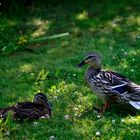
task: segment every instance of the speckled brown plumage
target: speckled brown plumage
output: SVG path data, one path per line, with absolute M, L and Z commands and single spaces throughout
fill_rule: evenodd
M 14 106 L 9 107 L 0 109 L 0 117 L 4 119 L 5 120 L 7 116 L 9 111 L 11 111 L 13 115 L 13 117 L 15 120 L 24 121 L 22 120 L 27 120 L 31 121 L 39 118 L 43 116 L 47 118 L 47 117 L 51 116 L 51 109 L 48 103 L 48 101 L 46 95 L 42 93 L 39 93 L 35 95 L 33 102 L 24 102 L 18 103 Z

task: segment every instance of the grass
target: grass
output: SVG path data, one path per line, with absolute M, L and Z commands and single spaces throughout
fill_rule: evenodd
M 116 106 L 111 108 L 105 112 L 104 116 L 101 117 L 92 109 L 97 106 L 102 106 L 102 101 L 96 97 L 84 82 L 84 74 L 86 67 L 79 69 L 76 66 L 84 57 L 87 52 L 95 51 L 101 54 L 103 63 L 103 69 L 114 70 L 126 76 L 133 81 L 140 84 L 140 73 L 139 75 L 140 59 L 140 11 L 139 6 L 140 2 L 136 0 L 132 1 L 118 1 L 114 3 L 111 1 L 104 3 L 104 1 L 98 2 L 80 2 L 64 3 L 57 5 L 47 5 L 47 7 L 42 4 L 32 6 L 27 15 L 23 10 L 20 16 L 15 14 L 14 16 L 2 13 L 3 20 L 0 21 L 0 31 L 11 39 L 15 45 L 23 49 L 9 54 L 0 56 L 0 94 L 0 107 L 5 107 L 26 100 L 31 101 L 33 98 L 35 93 L 39 91 L 44 92 L 48 97 L 52 106 L 52 117 L 47 120 L 41 119 L 31 123 L 25 122 L 19 124 L 10 120 L 5 125 L 1 122 L 1 129 L 5 128 L 3 135 L 1 132 L 1 139 L 8 139 L 43 140 L 50 139 L 51 136 L 58 140 L 74 140 L 78 139 L 89 140 L 93 139 L 114 140 L 118 139 L 123 140 L 136 140 L 140 139 L 140 133 L 139 129 L 140 121 L 139 111 L 135 116 L 121 107 Z M 53 35 L 58 33 L 69 32 L 69 36 L 40 43 L 26 44 L 20 40 L 20 38 L 29 39 Z M 100 136 L 96 135 L 100 132 Z

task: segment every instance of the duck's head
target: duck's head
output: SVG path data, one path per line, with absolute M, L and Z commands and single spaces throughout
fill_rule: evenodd
M 90 53 L 85 57 L 83 61 L 80 61 L 82 62 L 78 64 L 78 67 L 82 67 L 83 65 L 88 64 L 89 65 L 95 69 L 101 69 L 101 61 L 100 57 L 97 53 L 93 52 L 91 53 Z
M 48 108 L 49 109 L 51 109 L 50 104 L 49 106 L 48 100 L 45 94 L 41 93 L 37 93 L 34 97 L 34 98 L 33 102 L 38 105 L 42 105 Z

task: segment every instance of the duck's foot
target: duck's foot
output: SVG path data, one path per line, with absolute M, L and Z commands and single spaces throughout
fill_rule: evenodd
M 98 113 L 98 114 L 102 116 L 106 110 L 107 109 L 111 106 L 110 105 L 108 101 L 105 102 L 103 107 L 94 107 L 93 110 Z

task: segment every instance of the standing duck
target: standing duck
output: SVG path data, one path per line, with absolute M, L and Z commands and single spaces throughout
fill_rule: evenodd
M 19 120 L 21 121 L 25 119 L 26 120 L 34 120 L 39 118 L 43 116 L 46 117 L 52 116 L 51 115 L 51 109 L 49 105 L 48 100 L 45 94 L 41 93 L 37 93 L 34 97 L 33 102 L 22 102 L 18 103 L 14 106 L 9 107 L 1 109 L 0 110 L 0 117 L 4 119 L 6 119 L 7 116 L 9 111 L 11 111 L 13 115 L 14 119 Z
M 129 104 L 133 107 L 139 110 L 140 110 L 140 85 L 138 85 L 132 82 L 124 76 L 112 71 L 105 71 L 101 69 L 101 61 L 100 56 L 96 53 L 92 52 L 94 53 L 89 53 L 85 58 L 79 65 L 78 63 L 78 67 L 82 67 L 83 65 L 87 64 L 90 66 L 87 70 L 85 74 L 85 78 L 87 83 L 95 94 L 98 96 L 102 97 L 105 101 L 105 103 L 102 112 L 104 112 L 106 108 L 110 107 L 109 106 L 109 103 L 114 103 Z

